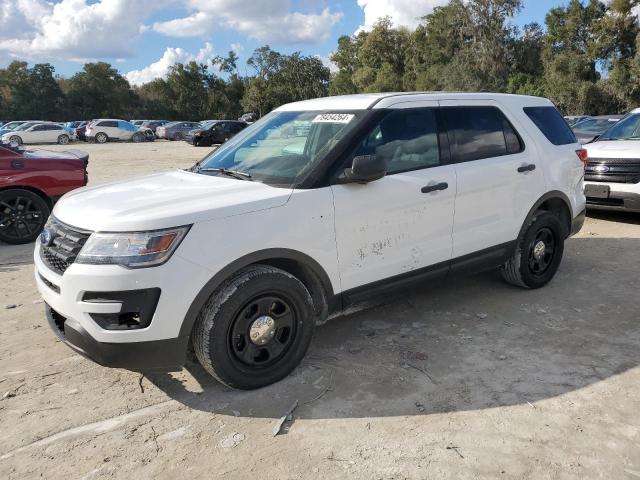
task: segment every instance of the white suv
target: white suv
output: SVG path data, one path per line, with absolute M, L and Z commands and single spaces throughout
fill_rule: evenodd
M 584 146 L 588 151 L 589 161 L 585 177 L 585 192 L 587 199 L 587 203 L 590 208 L 636 212 L 640 212 L 640 109 L 636 109 L 605 132 L 595 141 Z
M 127 121 L 115 119 L 98 119 L 90 123 L 86 128 L 85 135 L 88 141 L 94 141 L 98 143 L 105 143 L 109 141 L 117 141 L 115 140 L 126 141 L 130 140 L 137 141 L 144 141 L 144 134 L 140 132 L 138 127 Z
M 552 279 L 560 264 L 565 239 L 580 229 L 584 218 L 584 152 L 552 103 L 542 98 L 494 94 L 388 93 L 325 98 L 284 105 L 244 130 L 188 171 L 179 170 L 73 191 L 58 202 L 35 250 L 36 279 L 52 329 L 69 346 L 103 365 L 133 369 L 176 368 L 183 364 L 190 341 L 203 367 L 227 386 L 248 389 L 264 386 L 285 377 L 303 359 L 316 325 L 357 303 L 407 286 L 411 281 L 439 280 L 451 274 L 499 267 L 507 281 L 526 288 L 540 288 Z

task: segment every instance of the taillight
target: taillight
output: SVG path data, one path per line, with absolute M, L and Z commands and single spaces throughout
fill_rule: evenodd
M 576 153 L 579 158 L 583 163 L 585 169 L 587 168 L 588 164 L 588 151 L 585 149 L 576 150 Z

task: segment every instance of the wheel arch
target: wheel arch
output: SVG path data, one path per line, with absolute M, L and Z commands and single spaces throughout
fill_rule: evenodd
M 524 222 L 521 227 L 518 237 L 518 241 L 522 238 L 527 227 L 537 211 L 541 210 L 548 211 L 557 215 L 562 223 L 566 228 L 565 236 L 568 237 L 570 234 L 573 215 L 571 203 L 567 195 L 560 191 L 549 191 L 537 200 L 527 215 Z
M 336 297 L 329 277 L 325 270 L 316 260 L 301 252 L 290 249 L 273 248 L 257 251 L 239 258 L 224 267 L 209 280 L 196 296 L 186 314 L 181 326 L 179 337 L 189 337 L 199 313 L 206 302 L 210 297 L 224 282 L 237 272 L 251 265 L 260 264 L 276 267 L 289 273 L 299 279 L 309 291 L 314 302 L 314 308 L 316 315 L 316 321 L 325 321 L 329 311 L 335 308 Z
M 9 186 L 0 187 L 0 192 L 8 190 L 18 189 L 29 191 L 39 196 L 46 203 L 48 207 L 52 210 L 54 204 L 53 199 L 46 194 L 46 193 L 39 189 L 31 186 L 25 185 L 11 185 Z

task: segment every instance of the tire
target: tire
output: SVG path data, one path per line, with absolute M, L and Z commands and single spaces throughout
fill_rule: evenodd
M 533 216 L 519 242 L 513 255 L 500 269 L 503 279 L 513 285 L 530 289 L 535 289 L 545 286 L 555 275 L 561 262 L 564 248 L 564 243 L 566 230 L 557 216 L 552 213 L 544 211 L 538 211 Z
M 57 140 L 57 143 L 61 145 L 68 145 L 70 140 L 68 135 L 65 135 L 63 134 L 59 136 Z
M 108 137 L 106 133 L 102 132 L 100 132 L 96 134 L 94 138 L 97 143 L 102 144 L 106 143 L 108 141 Z
M 297 278 L 282 270 L 266 265 L 254 265 L 239 272 L 228 280 L 211 296 L 198 315 L 192 337 L 195 353 L 202 366 L 216 379 L 229 387 L 241 389 L 255 389 L 277 382 L 293 371 L 303 358 L 311 341 L 315 325 L 312 299 L 307 289 Z M 259 330 L 260 326 L 263 330 L 261 337 Z
M 145 141 L 145 135 L 139 132 L 136 132 L 132 137 L 132 142 L 136 143 L 140 143 Z
M 9 143 L 15 145 L 22 145 L 23 142 L 21 137 L 17 135 L 16 135 L 9 137 Z
M 195 137 L 193 141 L 193 145 L 196 147 L 198 147 L 202 146 L 201 140 L 200 137 Z
M 35 240 L 41 232 L 50 214 L 50 208 L 44 199 L 35 193 L 28 190 L 20 189 L 9 189 L 0 192 L 0 241 L 11 244 L 22 244 L 29 243 Z
M 173 140 L 179 141 L 184 139 L 184 134 L 180 132 L 178 132 L 173 136 Z

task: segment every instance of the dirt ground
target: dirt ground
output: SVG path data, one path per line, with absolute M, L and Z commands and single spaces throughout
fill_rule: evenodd
M 191 478 L 332 479 L 524 479 L 640 479 L 640 325 L 637 302 L 640 285 L 640 216 L 600 213 L 589 218 L 581 234 L 568 241 L 561 270 L 550 286 L 533 292 L 506 286 L 494 271 L 415 290 L 375 308 L 334 320 L 318 329 L 307 357 L 290 378 L 256 392 L 234 392 L 214 382 L 196 363 L 175 374 L 140 374 L 100 367 L 72 352 L 49 331 L 33 278 L 31 247 L 0 246 L 0 396 L 0 479 L 41 478 Z M 90 174 L 91 184 L 167 168 L 188 166 L 207 152 L 181 143 L 157 142 L 150 144 L 79 145 L 91 153 Z M 296 401 L 298 406 L 282 434 L 274 437 L 271 430 Z

